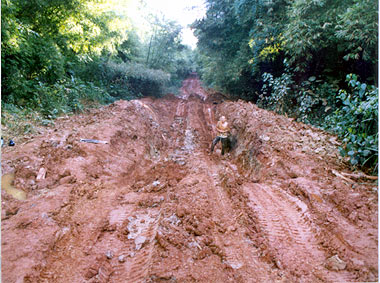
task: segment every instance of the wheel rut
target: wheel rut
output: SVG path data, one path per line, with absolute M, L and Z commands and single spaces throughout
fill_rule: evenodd
M 319 245 L 314 232 L 307 215 L 307 208 L 305 204 L 294 202 L 294 198 L 283 192 L 281 188 L 274 185 L 270 186 L 261 184 L 248 184 L 244 186 L 244 191 L 249 195 L 250 206 L 257 216 L 260 224 L 266 234 L 270 251 L 274 258 L 278 267 L 286 270 L 298 276 L 307 274 L 308 280 L 326 282 L 348 282 L 355 279 L 349 273 L 328 271 L 324 266 L 327 256 Z

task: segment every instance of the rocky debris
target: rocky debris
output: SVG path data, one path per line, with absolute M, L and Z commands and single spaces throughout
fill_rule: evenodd
M 335 255 L 326 260 L 326 268 L 330 269 L 328 270 L 338 271 L 343 270 L 346 268 L 347 264 L 343 260 L 338 257 L 338 255 Z

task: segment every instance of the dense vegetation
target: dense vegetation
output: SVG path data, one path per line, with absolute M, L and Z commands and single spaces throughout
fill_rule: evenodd
M 266 108 L 294 117 L 299 121 L 313 124 L 336 132 L 343 140 L 345 145 L 341 150 L 342 154 L 350 156 L 351 164 L 364 166 L 376 169 L 378 158 L 378 95 L 377 82 L 378 2 L 371 0 L 207 0 L 207 12 L 206 17 L 193 23 L 193 27 L 199 40 L 198 49 L 199 72 L 202 78 L 208 85 L 229 93 L 234 97 L 251 100 Z
M 251 100 L 261 106 L 337 133 L 344 142 L 341 153 L 350 157 L 351 164 L 376 169 L 378 158 L 378 92 L 377 83 L 378 2 L 370 0 L 206 0 L 207 12 L 205 18 L 195 21 L 192 26 L 199 41 L 195 52 L 181 43 L 181 26 L 158 15 L 147 15 L 148 30 L 143 37 L 141 30 L 133 25 L 130 19 L 115 12 L 115 0 L 5 0 L 1 2 L 2 14 L 2 51 L 2 124 L 9 128 L 18 120 L 34 120 L 42 124 L 49 124 L 60 113 L 79 112 L 89 105 L 100 103 L 108 103 L 120 98 L 127 99 L 146 95 L 159 96 L 167 92 L 175 92 L 189 72 L 196 69 L 206 84 L 229 94 L 233 97 Z M 21 132 L 31 132 L 32 125 L 22 123 Z
M 181 44 L 181 26 L 158 16 L 147 15 L 147 22 L 151 29 L 141 36 L 137 35 L 138 29 L 132 25 L 131 20 L 123 15 L 116 14 L 114 0 L 6 0 L 1 2 L 2 14 L 1 44 L 2 68 L 2 124 L 11 127 L 15 121 L 14 116 L 25 120 L 38 117 L 39 123 L 48 124 L 59 114 L 81 111 L 84 107 L 98 103 L 108 103 L 119 98 L 127 99 L 147 95 L 159 96 L 168 91 L 174 92 L 193 67 L 193 54 L 190 48 Z M 26 133 L 31 129 L 31 125 L 26 125 Z

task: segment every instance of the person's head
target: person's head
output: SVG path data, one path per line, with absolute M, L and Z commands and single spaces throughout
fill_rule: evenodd
M 226 121 L 226 117 L 225 116 L 221 116 L 219 120 L 222 122 L 225 122 Z

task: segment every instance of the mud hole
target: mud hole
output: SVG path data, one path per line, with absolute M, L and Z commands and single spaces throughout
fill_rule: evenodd
M 349 282 L 378 281 L 378 240 L 377 183 L 365 179 L 348 181 L 337 176 L 333 172 L 350 172 L 348 165 L 339 156 L 336 137 L 306 125 L 261 109 L 244 101 L 224 101 L 225 96 L 204 90 L 196 78 L 184 81 L 181 98 L 169 95 L 161 99 L 146 98 L 132 101 L 121 101 L 86 114 L 60 120 L 50 132 L 12 148 L 4 148 L 2 156 L 2 174 L 13 174 L 6 185 L 22 191 L 28 196 L 26 200 L 15 199 L 2 188 L 2 282 Z M 231 125 L 235 142 L 233 151 L 221 158 L 219 147 L 213 154 L 209 153 L 211 142 L 216 133 L 215 124 L 220 115 L 226 116 Z M 104 140 L 108 144 L 92 144 L 80 142 L 81 138 Z

